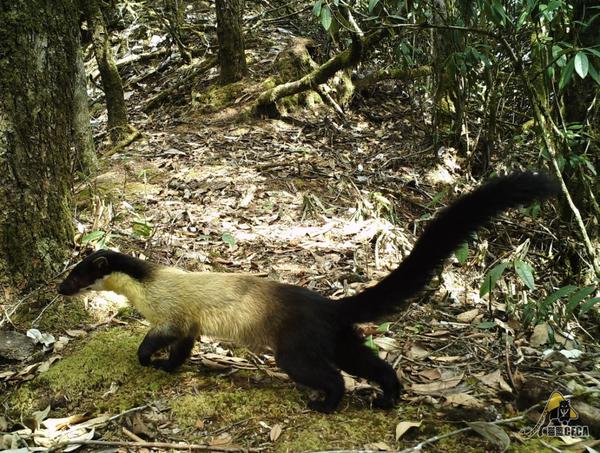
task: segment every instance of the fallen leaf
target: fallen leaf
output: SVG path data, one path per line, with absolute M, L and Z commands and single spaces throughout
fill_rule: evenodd
M 482 376 L 474 375 L 477 379 L 486 385 L 492 388 L 498 388 L 508 392 L 512 392 L 512 389 L 504 379 L 501 374 L 501 372 L 499 369 L 495 371 Z
M 54 345 L 54 352 L 59 352 L 64 349 L 64 347 L 68 344 L 69 340 L 69 338 L 65 336 L 60 336 L 58 340 Z
M 560 439 L 567 445 L 573 445 L 577 444 L 581 442 L 581 438 L 575 438 L 567 436 L 560 436 Z
M 451 333 L 447 330 L 435 330 L 437 331 L 426 333 L 425 332 L 425 336 L 432 337 L 438 337 L 445 336 Z
M 87 335 L 87 332 L 83 330 L 65 330 L 65 333 L 68 335 L 72 337 L 82 337 Z
M 62 356 L 58 355 L 56 355 L 43 362 L 39 364 L 39 367 L 37 371 L 40 373 L 43 373 L 49 370 L 50 367 L 53 363 L 62 358 Z
M 405 421 L 397 424 L 395 437 L 397 442 L 410 428 L 416 427 L 420 427 L 422 423 L 421 421 L 419 422 L 411 422 Z
M 446 363 L 452 363 L 457 362 L 463 359 L 463 357 L 461 356 L 439 356 L 435 357 L 430 355 L 430 359 L 436 361 Z
M 246 191 L 242 199 L 239 203 L 238 206 L 242 208 L 246 208 L 251 202 L 254 197 L 257 187 L 254 185 L 250 185 L 250 186 Z
M 0 379 L 5 379 L 9 378 L 13 376 L 18 373 L 12 371 L 2 371 L 4 372 L 0 372 Z
M 510 438 L 502 428 L 497 425 L 491 423 L 485 422 L 478 421 L 474 422 L 467 422 L 467 425 L 476 432 L 494 445 L 498 447 L 504 452 L 510 445 Z
M 425 346 L 418 342 L 411 345 L 410 349 L 407 351 L 406 355 L 410 358 L 416 360 L 422 359 L 427 357 L 432 353 Z
M 391 351 L 398 350 L 399 346 L 398 342 L 394 339 L 389 337 L 376 337 L 378 338 L 374 338 L 373 342 L 380 348 L 385 351 Z
M 211 446 L 222 446 L 231 444 L 232 440 L 232 436 L 228 433 L 223 433 L 218 436 L 210 440 L 208 443 Z
M 430 383 L 424 384 L 412 384 L 410 388 L 414 393 L 423 394 L 427 394 L 439 392 L 455 387 L 460 383 L 464 376 L 462 372 L 460 375 L 444 380 L 435 381 Z
M 393 451 L 393 450 L 390 446 L 383 442 L 378 442 L 374 443 L 365 444 L 364 447 L 367 450 L 389 451 Z
M 461 313 L 456 317 L 459 322 L 467 323 L 471 323 L 479 314 L 479 309 L 476 308 L 465 312 Z
M 540 346 L 546 344 L 548 340 L 548 326 L 546 323 L 542 323 L 535 326 L 533 333 L 530 338 L 530 346 L 535 348 Z
M 279 424 L 275 424 L 271 429 L 269 437 L 271 441 L 271 442 L 275 442 L 280 436 L 282 432 L 282 426 Z
M 70 426 L 85 422 L 86 421 L 91 419 L 90 413 L 83 413 L 77 414 L 67 417 L 57 418 L 49 418 L 42 421 L 42 425 L 46 428 L 50 430 L 64 430 L 69 428 Z
M 464 393 L 455 393 L 457 394 L 447 395 L 446 398 L 446 403 L 448 404 L 467 407 L 476 408 L 480 408 L 484 406 L 483 403 L 471 395 Z
M 141 414 L 137 411 L 132 418 L 132 425 L 131 429 L 133 433 L 138 435 L 142 435 L 149 439 L 153 439 L 156 435 L 146 424 L 143 420 Z
M 422 371 L 418 373 L 418 375 L 424 377 L 429 380 L 436 380 L 441 379 L 442 375 L 439 369 L 435 368 L 430 368 Z

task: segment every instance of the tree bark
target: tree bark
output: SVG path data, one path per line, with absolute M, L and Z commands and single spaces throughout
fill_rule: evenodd
M 181 26 L 184 21 L 183 12 L 183 6 L 179 0 L 163 0 L 164 19 L 167 30 L 175 43 L 179 51 L 183 61 L 187 64 L 192 63 L 192 56 L 190 52 L 183 42 L 181 34 Z
M 109 36 L 101 10 L 97 0 L 84 0 L 81 2 L 89 29 L 92 31 L 92 39 L 93 47 L 103 87 L 105 93 L 108 116 L 108 128 L 112 142 L 116 143 L 129 132 L 129 128 L 126 104 L 124 98 L 122 82 L 116 65 L 110 44 Z
M 567 86 L 563 95 L 564 107 L 564 120 L 567 124 L 576 123 L 588 126 L 588 137 L 598 137 L 600 133 L 600 108 L 596 99 L 599 92 L 597 84 L 592 81 L 590 76 L 583 79 L 575 75 Z M 584 167 L 580 168 L 567 165 L 564 172 L 565 179 L 569 181 L 569 186 L 577 203 L 589 217 L 596 216 L 596 222 L 588 222 L 593 236 L 597 236 L 600 231 L 600 211 L 598 205 L 598 201 L 594 195 L 600 193 L 600 183 L 596 177 Z M 598 28 L 600 24 L 600 17 L 596 16 L 587 28 L 580 25 L 590 21 L 596 12 L 592 7 L 597 3 L 592 0 L 576 0 L 571 3 L 573 7 L 573 25 L 567 38 L 568 42 L 576 43 L 581 47 L 591 48 L 598 45 Z M 582 141 L 578 143 L 569 144 L 569 149 L 565 149 L 566 153 L 585 156 L 596 169 L 600 168 L 600 143 L 596 140 Z
M 433 57 L 432 61 L 434 85 L 433 134 L 434 150 L 437 150 L 442 140 L 442 136 L 451 134 L 454 145 L 459 146 L 462 127 L 465 121 L 466 89 L 466 80 L 457 68 L 454 75 L 450 73 L 450 63 L 453 54 L 464 51 L 465 41 L 464 33 L 458 31 L 439 28 L 433 30 Z M 435 25 L 444 25 L 454 13 L 456 6 L 454 0 L 434 0 L 433 21 Z
M 88 104 L 89 100 L 87 92 L 87 81 L 82 53 L 78 50 L 76 63 L 77 71 L 75 74 L 74 125 L 75 170 L 86 176 L 91 176 L 98 170 L 98 160 L 96 154 L 90 120 L 89 106 Z
M 244 0 L 216 0 L 217 32 L 219 48 L 220 81 L 223 85 L 241 80 L 247 73 L 242 25 L 243 4 Z
M 82 114 L 77 105 L 77 63 L 79 56 L 78 8 L 74 0 L 15 0 L 2 3 L 0 10 L 0 47 L 3 57 L 0 61 L 0 207 L 0 277 L 9 280 L 4 282 L 20 289 L 45 281 L 61 270 L 73 237 L 70 202 L 75 156 L 72 146 L 76 141 L 77 116 Z

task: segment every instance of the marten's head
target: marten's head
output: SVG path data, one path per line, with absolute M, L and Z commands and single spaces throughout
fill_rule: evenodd
M 66 296 L 74 296 L 88 290 L 103 290 L 102 281 L 113 272 L 121 272 L 126 274 L 135 279 L 142 281 L 148 278 L 152 270 L 153 265 L 145 261 L 132 257 L 128 255 L 110 250 L 99 250 L 88 256 L 79 263 L 74 268 L 59 286 L 58 290 L 59 294 Z

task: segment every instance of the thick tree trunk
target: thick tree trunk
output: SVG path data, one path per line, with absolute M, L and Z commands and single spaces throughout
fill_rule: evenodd
M 85 176 L 89 176 L 94 174 L 98 168 L 98 162 L 95 149 L 90 121 L 87 90 L 87 82 L 84 65 L 83 58 L 80 51 L 78 51 L 76 64 L 77 70 L 75 74 L 74 111 L 74 136 L 75 160 L 74 164 L 76 170 Z
M 241 80 L 247 73 L 242 25 L 243 4 L 245 0 L 216 0 L 217 32 L 219 47 L 220 80 L 223 85 Z
M 129 132 L 128 119 L 122 84 L 120 76 L 113 56 L 108 33 L 106 27 L 102 13 L 97 0 L 83 0 L 82 4 L 89 28 L 92 32 L 92 39 L 94 51 L 99 70 L 102 83 L 105 94 L 108 116 L 108 127 L 111 139 L 115 144 Z
M 0 277 L 9 280 L 4 282 L 22 288 L 50 278 L 62 265 L 73 237 L 70 203 L 74 157 L 72 146 L 76 141 L 77 116 L 81 115 L 81 109 L 77 105 L 77 64 L 79 51 L 78 8 L 74 0 L 15 0 L 2 3 L 0 10 L 0 48 L 2 52 L 0 65 Z
M 596 98 L 599 92 L 598 87 L 589 76 L 583 80 L 575 74 L 564 92 L 564 120 L 568 123 L 576 123 L 589 126 L 589 137 L 598 137 L 600 133 L 600 109 Z M 579 168 L 568 165 L 565 169 L 564 176 L 569 182 L 569 186 L 573 193 L 576 203 L 590 216 L 596 216 L 596 222 L 589 222 L 595 237 L 600 231 L 600 209 L 598 205 L 599 201 L 594 195 L 600 193 L 600 183 L 596 177 L 584 167 Z M 574 20 L 569 39 L 570 42 L 577 42 L 580 47 L 593 47 L 599 44 L 598 31 L 600 24 L 600 17 L 596 16 L 586 28 L 580 24 L 588 23 L 597 12 L 592 8 L 597 2 L 590 0 L 577 0 L 572 2 Z M 597 140 L 583 141 L 569 144 L 569 149 L 565 152 L 584 156 L 596 169 L 600 168 L 600 144 Z
M 192 56 L 190 52 L 183 42 L 181 34 L 181 26 L 184 22 L 183 11 L 183 6 L 180 0 L 163 0 L 164 16 L 165 16 L 164 21 L 171 37 L 175 43 L 179 51 L 183 61 L 189 65 L 192 61 Z

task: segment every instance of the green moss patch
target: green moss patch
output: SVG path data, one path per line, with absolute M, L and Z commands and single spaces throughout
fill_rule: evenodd
M 26 412 L 37 409 L 35 401 L 66 401 L 67 413 L 72 409 L 115 413 L 148 401 L 154 393 L 167 384 L 173 384 L 179 379 L 177 375 L 142 367 L 137 360 L 137 348 L 142 339 L 142 332 L 133 332 L 124 328 L 94 334 L 85 345 L 57 362 L 50 369 L 19 389 L 15 393 L 12 403 L 15 409 Z

